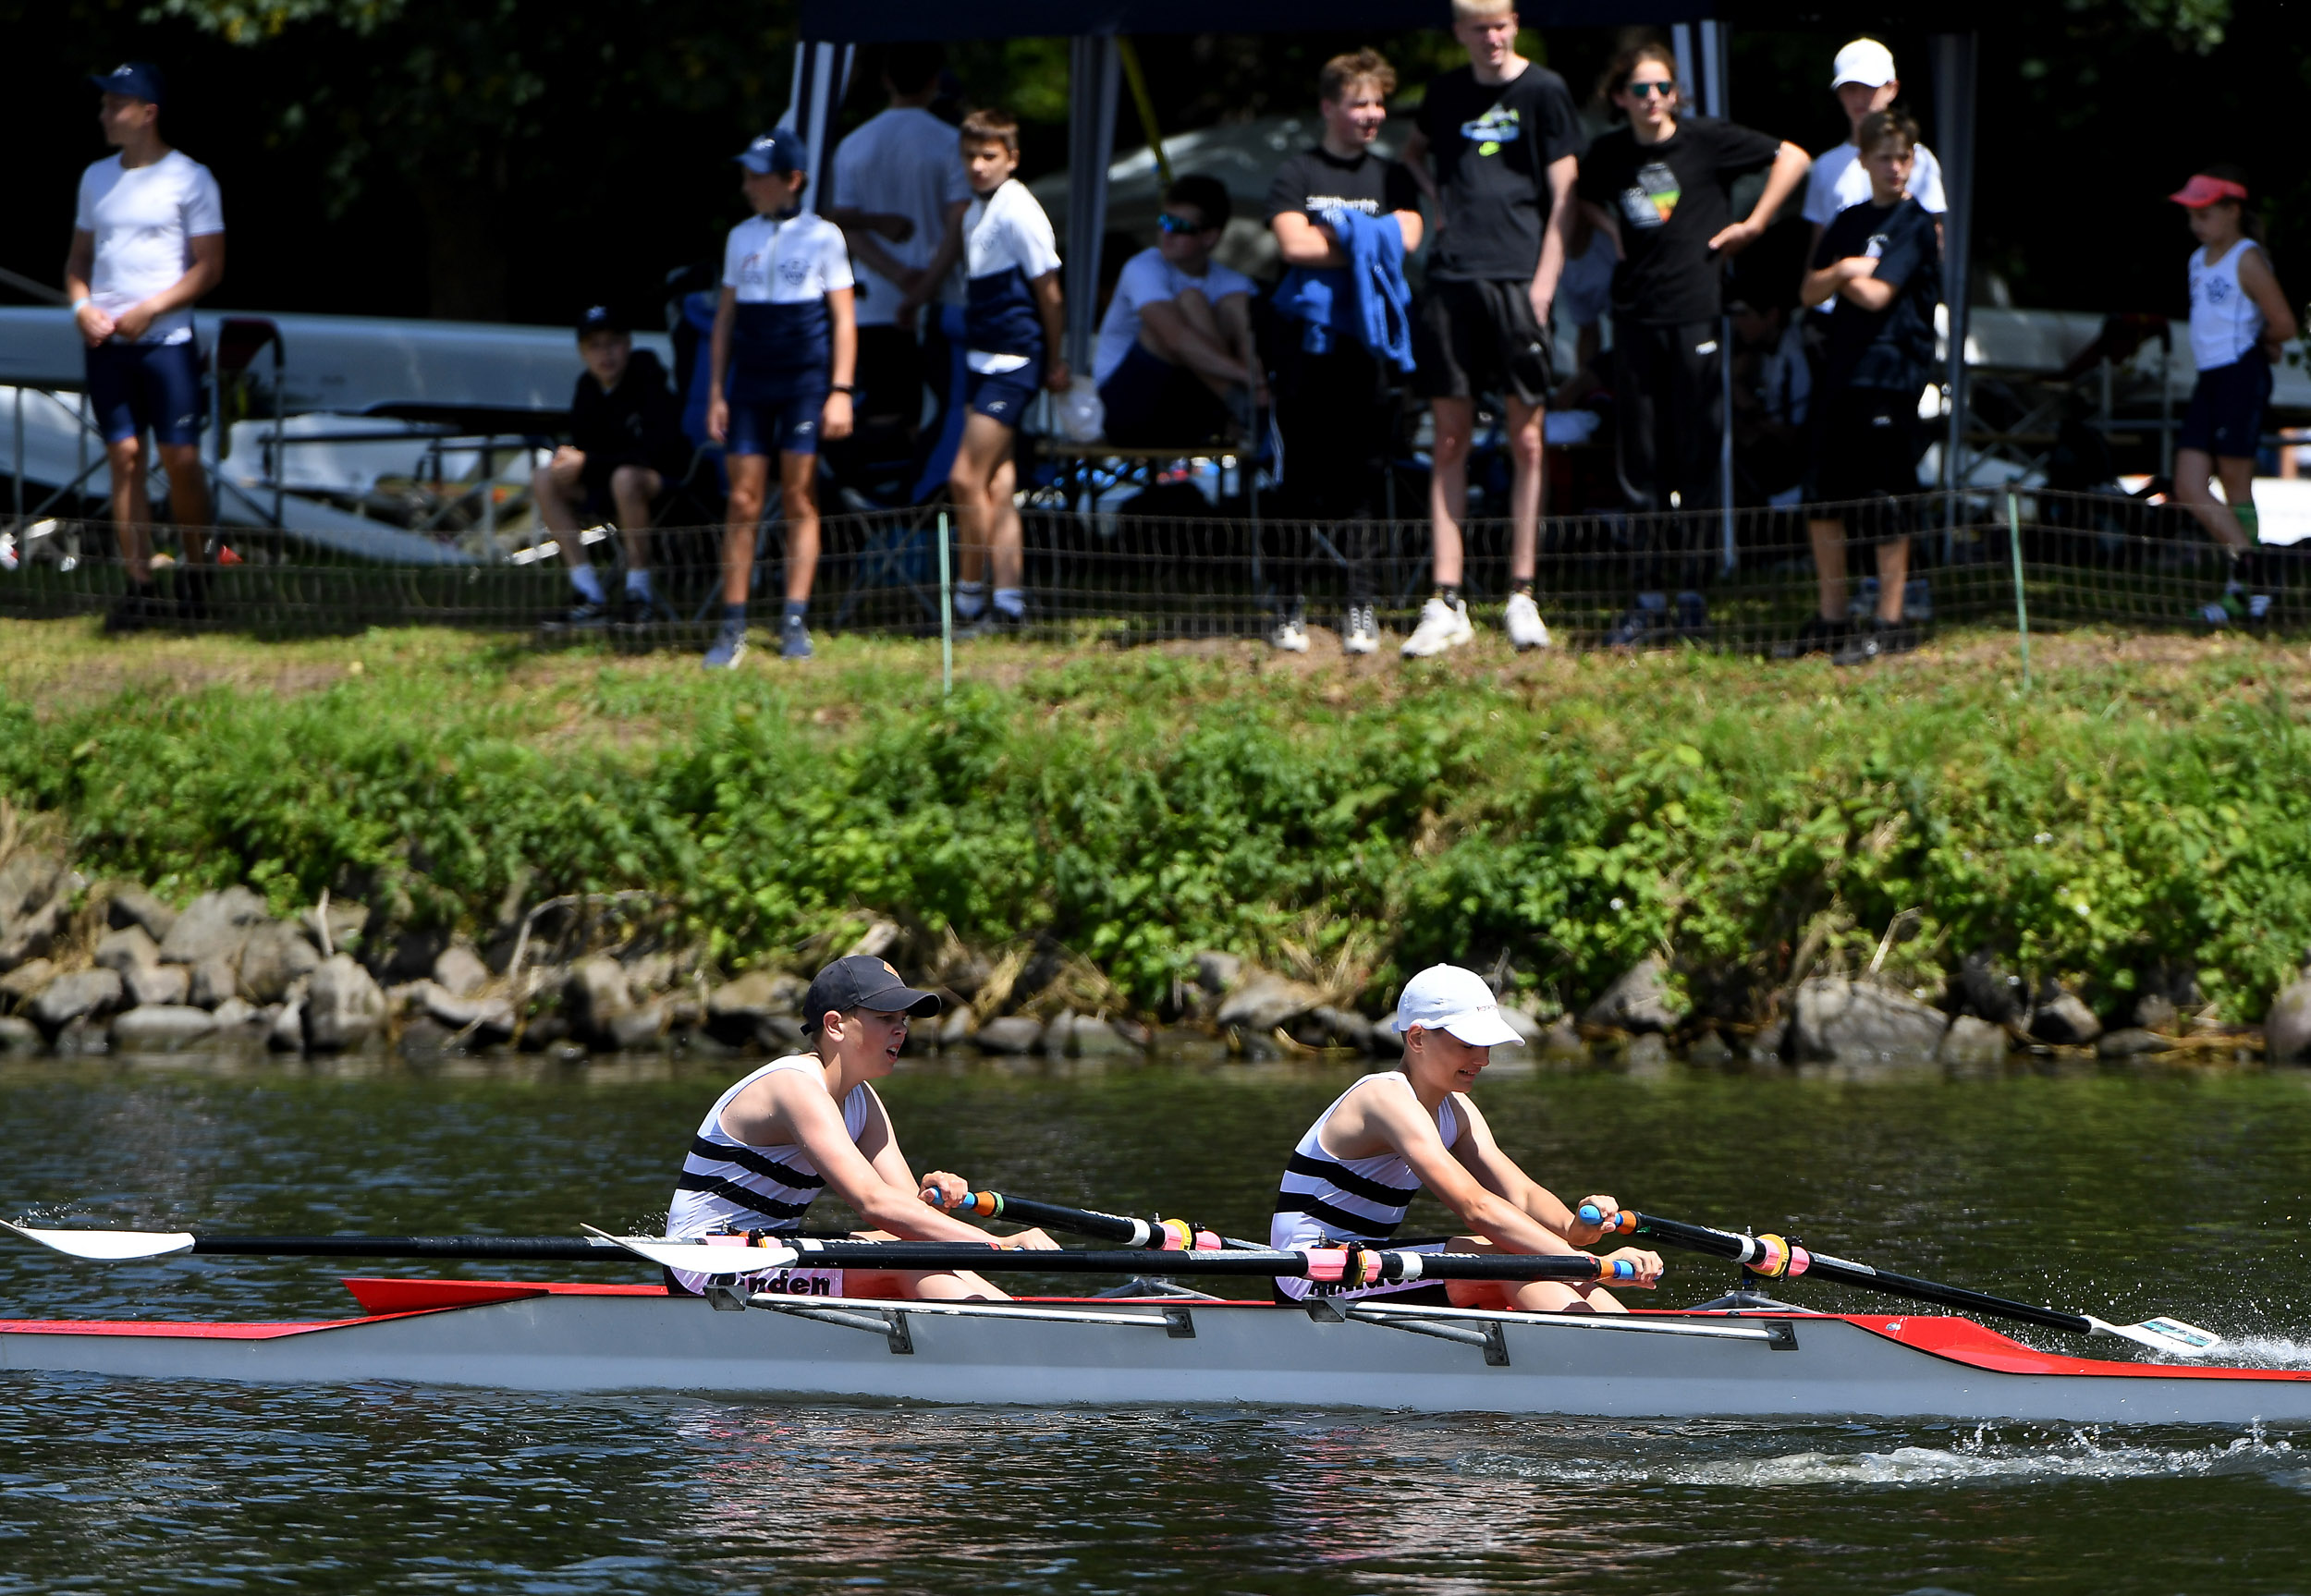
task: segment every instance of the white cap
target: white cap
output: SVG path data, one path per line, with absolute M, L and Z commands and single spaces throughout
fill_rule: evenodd
M 1893 56 L 1886 45 L 1873 39 L 1862 38 L 1853 41 L 1843 47 L 1835 57 L 1831 87 L 1833 91 L 1846 83 L 1855 83 L 1877 89 L 1896 80 L 1898 76 Z
M 1485 1047 L 1522 1043 L 1523 1039 L 1502 1018 L 1493 992 L 1482 977 L 1466 969 L 1440 964 L 1416 973 L 1403 987 L 1391 1029 L 1400 1037 L 1414 1025 L 1429 1030 L 1444 1030 L 1468 1045 Z

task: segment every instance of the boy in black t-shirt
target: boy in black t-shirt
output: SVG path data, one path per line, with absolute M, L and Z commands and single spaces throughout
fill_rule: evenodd
M 1757 238 L 1807 175 L 1809 158 L 1796 145 L 1714 118 L 1681 116 L 1674 55 L 1664 45 L 1649 42 L 1621 53 L 1601 85 L 1627 123 L 1596 140 L 1583 162 L 1577 190 L 1596 221 L 1614 238 L 1619 256 L 1613 299 L 1617 444 L 1624 485 L 1639 508 L 1695 510 L 1715 504 L 1718 491 L 1717 457 L 1723 423 L 1720 380 L 1721 270 L 1725 261 Z M 1613 636 L 1617 643 L 1637 642 L 1669 620 L 1665 594 L 1645 591 Z M 1697 589 L 1704 568 L 1696 522 L 1681 517 L 1671 535 L 1685 583 Z M 1769 166 L 1765 190 L 1746 219 L 1733 220 L 1730 191 L 1736 177 Z M 1696 629 L 1706 619 L 1699 592 L 1679 593 L 1677 621 L 1682 629 Z
M 627 323 L 605 306 L 588 310 L 578 325 L 578 343 L 586 370 L 577 381 L 570 408 L 571 440 L 532 474 L 532 492 L 540 520 L 553 532 L 579 601 L 565 619 L 571 626 L 600 626 L 610 620 L 610 603 L 581 540 L 580 518 L 614 519 L 620 531 L 625 558 L 623 621 L 639 625 L 665 613 L 651 586 L 647 552 L 654 500 L 685 471 L 691 452 L 666 372 L 653 352 L 634 349 Z
M 1935 310 L 1941 293 L 1938 238 L 1934 216 L 1908 193 L 1919 131 L 1903 112 L 1888 109 L 1865 117 L 1859 132 L 1860 161 L 1871 176 L 1872 200 L 1841 212 L 1826 229 L 1800 293 L 1807 306 L 1832 305 L 1821 374 L 1813 397 L 1814 461 L 1807 498 L 1818 508 L 1807 524 L 1817 565 L 1819 613 L 1801 635 L 1800 652 L 1835 649 L 1839 664 L 1857 663 L 1914 645 L 1901 619 L 1910 542 L 1899 510 L 1882 502 L 1916 494 L 1918 401 L 1935 363 Z M 1863 513 L 1876 530 L 1878 611 L 1850 638 L 1844 637 L 1847 518 L 1839 506 L 1856 501 L 1875 501 Z
M 1379 646 L 1368 545 L 1380 481 L 1392 446 L 1395 402 L 1382 361 L 1356 336 L 1279 316 L 1274 391 L 1277 426 L 1284 445 L 1282 497 L 1294 519 L 1331 521 L 1331 541 L 1346 566 L 1342 647 L 1347 653 L 1372 654 Z M 1328 279 L 1336 306 L 1351 301 L 1347 259 L 1324 215 L 1338 209 L 1394 218 L 1408 254 L 1423 236 L 1418 187 L 1407 168 L 1370 149 L 1387 116 L 1386 100 L 1396 85 L 1392 67 L 1368 48 L 1327 61 L 1318 78 L 1323 133 L 1319 145 L 1289 157 L 1275 175 L 1266 213 L 1287 269 Z M 1298 543 L 1286 548 L 1279 534 L 1263 533 L 1282 606 L 1269 637 L 1279 651 L 1305 652 L 1304 569 L 1312 551 Z
M 1504 624 L 1514 647 L 1546 647 L 1549 638 L 1533 595 L 1542 497 L 1543 405 L 1554 380 L 1547 328 L 1559 278 L 1566 261 L 1572 191 L 1585 139 L 1562 79 L 1517 54 L 1518 17 L 1510 0 L 1453 0 L 1453 34 L 1469 50 L 1470 65 L 1446 73 L 1428 86 L 1404 158 L 1438 205 L 1441 227 L 1428 260 L 1427 285 L 1415 331 L 1415 390 L 1431 402 L 1435 436 L 1430 495 L 1436 591 L 1403 652 L 1409 658 L 1431 656 L 1473 637 L 1461 598 L 1468 457 L 1478 398 L 1497 393 L 1505 400 L 1512 465 L 1510 596 Z M 1434 160 L 1436 180 L 1428 183 L 1423 163 Z

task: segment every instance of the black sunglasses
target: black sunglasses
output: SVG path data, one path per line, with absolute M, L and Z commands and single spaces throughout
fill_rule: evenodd
M 1191 234 L 1207 230 L 1205 224 L 1200 221 L 1192 222 L 1172 213 L 1160 213 L 1157 220 L 1158 229 L 1167 234 Z
M 1632 96 L 1641 100 L 1657 95 L 1666 98 L 1675 96 L 1676 85 L 1670 81 L 1632 81 L 1626 84 L 1626 91 Z

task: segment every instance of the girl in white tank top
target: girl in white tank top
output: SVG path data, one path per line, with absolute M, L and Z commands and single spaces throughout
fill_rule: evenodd
M 2194 247 L 2189 259 L 2190 333 L 2195 366 L 2201 372 L 2232 365 L 2258 347 L 2265 325 L 2264 313 L 2240 284 L 2239 270 L 2243 259 L 2259 247 L 2251 239 L 2241 236 L 2212 265 L 2207 262 L 2207 249 Z

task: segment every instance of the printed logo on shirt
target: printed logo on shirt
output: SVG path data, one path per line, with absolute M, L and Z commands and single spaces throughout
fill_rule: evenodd
M 781 276 L 790 285 L 800 286 L 807 280 L 811 271 L 811 262 L 805 258 L 793 258 L 782 262 L 779 269 Z
M 1632 225 L 1645 229 L 1662 227 L 1672 216 L 1682 192 L 1677 177 L 1665 165 L 1655 162 L 1638 169 L 1635 184 L 1624 190 L 1621 197 L 1624 214 Z
M 1306 196 L 1302 209 L 1312 214 L 1334 208 L 1356 211 L 1367 215 L 1376 215 L 1379 211 L 1379 201 L 1366 198 L 1353 199 L 1339 196 L 1313 194 Z
M 2219 308 L 2225 305 L 2230 297 L 2232 286 L 2228 279 L 2208 274 L 2201 279 L 2198 286 L 2201 295 L 2210 308 Z
M 1882 259 L 1889 241 L 1889 235 L 1882 233 L 1872 235 L 1866 244 L 1864 252 L 1865 257 L 1874 260 Z
M 1477 146 L 1477 154 L 1487 157 L 1497 154 L 1503 144 L 1513 142 L 1521 134 L 1521 116 L 1517 110 L 1497 104 L 1481 116 L 1461 126 L 1461 132 L 1464 138 Z

